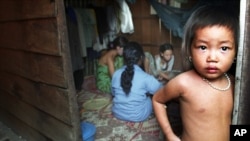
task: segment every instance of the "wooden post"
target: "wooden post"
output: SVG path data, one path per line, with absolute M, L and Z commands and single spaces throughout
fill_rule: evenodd
M 235 85 L 234 100 L 234 104 L 233 115 L 232 124 L 249 124 L 249 111 L 248 113 L 249 107 L 248 95 L 249 83 L 249 77 L 248 73 L 250 69 L 249 68 L 249 61 L 250 56 L 248 52 L 249 43 L 249 39 L 250 33 L 249 35 L 250 30 L 249 21 L 250 20 L 249 16 L 250 2 L 247 0 L 241 0 L 240 3 L 240 17 L 239 21 L 240 25 L 240 33 L 238 51 L 237 58 L 237 62 L 235 78 Z

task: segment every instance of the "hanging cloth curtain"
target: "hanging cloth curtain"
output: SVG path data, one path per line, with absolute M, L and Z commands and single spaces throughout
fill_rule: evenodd
M 206 0 L 199 0 L 196 5 L 189 9 L 184 9 L 172 7 L 158 2 L 157 0 L 149 0 L 150 3 L 155 10 L 157 14 L 163 23 L 164 26 L 172 32 L 174 36 L 182 37 L 183 31 L 183 27 L 185 24 L 188 18 L 194 10 L 203 5 L 204 5 Z
M 121 32 L 124 33 L 128 33 L 132 34 L 134 31 L 134 27 L 133 23 L 132 14 L 128 5 L 126 1 L 127 0 L 117 0 L 117 1 L 119 4 L 121 8 L 120 14 L 121 26 L 120 24 L 121 28 Z

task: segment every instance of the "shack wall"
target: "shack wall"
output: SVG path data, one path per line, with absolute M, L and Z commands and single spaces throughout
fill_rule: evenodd
M 80 140 L 80 122 L 78 108 L 74 86 L 73 76 L 69 49 L 64 7 L 63 1 L 59 0 L 13 0 L 9 1 L 0 1 L 0 120 L 4 122 L 16 132 L 28 140 L 33 141 L 45 141 L 49 140 L 62 141 L 76 141 Z

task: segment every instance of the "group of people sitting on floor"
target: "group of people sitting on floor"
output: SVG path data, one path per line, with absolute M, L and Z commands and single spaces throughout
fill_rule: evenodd
M 167 82 L 171 78 L 166 74 L 172 70 L 174 62 L 173 47 L 171 44 L 167 43 L 164 44 L 159 47 L 159 54 L 154 56 L 148 52 L 144 52 L 143 48 L 139 43 L 134 41 L 130 41 L 124 36 L 118 36 L 109 46 L 107 50 L 104 51 L 98 61 L 97 68 L 97 74 L 96 78 L 97 88 L 104 93 L 112 94 L 113 98 L 113 104 L 112 111 L 114 116 L 121 120 L 138 122 L 146 120 L 152 113 L 153 109 L 151 99 L 153 94 Z
M 109 44 L 109 47 L 104 51 L 102 51 L 102 53 L 98 61 L 97 66 L 97 78 L 96 80 L 97 88 L 101 91 L 105 93 L 111 93 L 111 79 L 115 71 L 120 68 L 125 64 L 126 60 L 124 60 L 124 56 L 123 51 L 126 44 L 129 43 L 128 39 L 124 36 L 117 36 L 119 37 L 115 38 L 113 42 Z M 141 64 L 138 64 L 145 72 L 149 74 L 154 76 L 159 81 L 163 83 L 166 83 L 170 78 L 171 80 L 172 76 L 167 76 L 168 72 L 171 72 L 174 64 L 173 46 L 169 43 L 165 43 L 160 46 L 159 50 L 159 54 L 155 55 L 154 58 L 151 53 L 143 51 L 142 62 Z

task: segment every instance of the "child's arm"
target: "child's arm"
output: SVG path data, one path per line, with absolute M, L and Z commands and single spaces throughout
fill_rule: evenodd
M 174 79 L 172 80 L 162 88 L 155 93 L 152 100 L 155 114 L 158 121 L 162 129 L 164 134 L 165 134 L 168 141 L 180 141 L 180 140 L 174 133 L 172 129 L 168 118 L 166 106 L 166 102 L 171 100 L 172 99 L 179 97 L 179 93 L 178 86 L 175 84 L 177 80 Z

